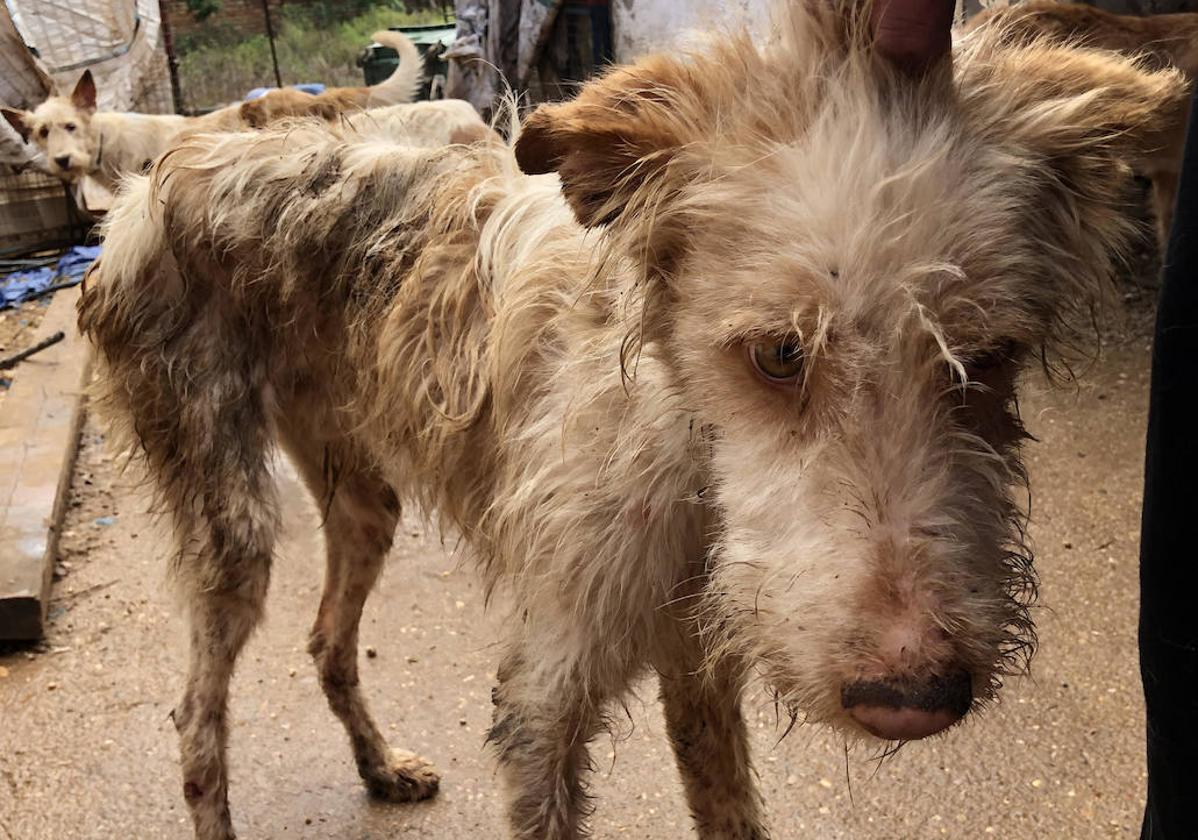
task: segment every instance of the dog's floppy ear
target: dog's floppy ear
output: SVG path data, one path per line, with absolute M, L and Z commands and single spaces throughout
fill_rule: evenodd
M 983 130 L 1001 143 L 1014 142 L 1040 159 L 1054 186 L 1080 200 L 1106 201 L 1121 184 L 1112 175 L 1126 165 L 1160 152 L 1170 136 L 1182 129 L 1188 92 L 1186 79 L 1176 70 L 1148 71 L 1136 62 L 1111 53 L 1039 44 L 1015 49 L 996 49 L 987 61 L 973 62 L 961 86 L 968 110 L 983 117 Z
M 1026 225 L 1034 232 L 1043 256 L 1041 279 L 1046 309 L 1053 314 L 1052 333 L 1045 342 L 1048 349 L 1081 346 L 1093 338 L 1077 328 L 1110 291 L 1110 277 L 1138 233 L 1129 206 L 1133 202 L 1130 176 L 1139 162 L 1147 162 L 1183 132 L 1187 85 L 1181 73 L 1173 70 L 1149 72 L 1136 62 L 1116 54 L 1034 42 L 1021 46 L 1003 45 L 998 39 L 979 45 L 965 41 L 960 49 L 981 54 L 958 54 L 960 105 L 979 133 L 1011 159 L 1005 177 L 1028 195 Z
M 91 70 L 87 69 L 78 80 L 71 94 L 71 100 L 75 107 L 85 111 L 94 111 L 96 107 L 96 89 L 94 79 Z
M 1071 49 L 1044 50 L 1044 54 L 1035 63 L 1025 63 L 1012 93 L 1014 129 L 1048 154 L 1093 153 L 1100 151 L 1131 159 L 1152 152 L 1161 132 L 1173 125 L 1181 115 L 1188 96 L 1188 85 L 1179 70 L 1148 71 L 1134 61 L 1102 52 Z
M 30 116 L 29 112 L 7 108 L 3 108 L 2 111 L 4 117 L 10 125 L 21 137 L 23 141 L 28 142 L 31 132 L 29 121 Z
M 574 101 L 538 107 L 524 122 L 515 149 L 518 163 L 527 174 L 560 173 L 563 193 L 581 224 L 590 227 L 614 222 L 635 194 L 662 177 L 677 152 L 696 136 L 693 127 L 702 110 L 689 93 L 696 88 L 690 76 L 696 68 L 663 56 L 655 56 L 635 65 L 614 70 L 599 80 L 588 84 Z

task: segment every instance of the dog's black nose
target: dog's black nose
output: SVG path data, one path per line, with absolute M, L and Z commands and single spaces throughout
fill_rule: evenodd
M 892 740 L 911 740 L 926 737 L 946 729 L 961 719 L 972 706 L 972 678 L 966 670 L 956 670 L 945 674 L 938 674 L 923 678 L 908 677 L 879 680 L 860 680 L 842 686 L 842 705 L 852 718 L 866 730 L 875 736 Z
M 71 159 L 69 155 L 64 156 L 60 156 L 53 158 L 58 167 L 64 170 L 69 169 Z

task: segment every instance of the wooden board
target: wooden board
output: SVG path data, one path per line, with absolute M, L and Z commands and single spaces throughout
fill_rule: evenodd
M 0 406 L 0 640 L 31 640 L 43 637 L 61 518 L 65 512 L 83 412 L 85 383 L 89 365 L 89 347 L 75 328 L 75 306 L 79 293 L 78 287 L 56 293 L 35 336 L 35 342 L 62 330 L 67 338 L 19 364 L 12 388 Z

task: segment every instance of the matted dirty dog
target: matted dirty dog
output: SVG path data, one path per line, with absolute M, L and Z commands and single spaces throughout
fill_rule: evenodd
M 190 616 L 192 657 L 177 713 L 185 797 L 201 840 L 234 837 L 227 797 L 227 692 L 236 657 L 262 615 L 279 518 L 269 461 L 276 446 L 288 451 L 324 512 L 329 571 L 310 646 L 327 700 L 348 731 L 360 774 L 374 795 L 401 802 L 432 796 L 439 777 L 427 760 L 387 745 L 364 704 L 356 661 L 359 616 L 391 543 L 402 503 L 412 503 L 464 537 L 489 588 L 508 590 L 512 604 L 490 735 L 505 787 L 512 836 L 567 839 L 586 835 L 588 747 L 612 706 L 646 670 L 658 673 L 668 732 L 700 837 L 753 839 L 769 835 L 739 706 L 745 683 L 755 673 L 793 716 L 875 743 L 933 736 L 993 701 L 1004 676 L 1021 670 L 1035 642 L 1027 607 L 1035 584 L 1020 502 L 1024 481 L 1015 385 L 1022 369 L 1059 360 L 1075 310 L 1098 297 L 1134 228 L 1124 212 L 1126 163 L 1183 104 L 1185 84 L 1176 70 L 1147 71 L 1119 55 L 1013 38 L 983 26 L 922 75 L 900 72 L 874 51 L 862 6 L 793 2 L 778 8 L 779 45 L 760 52 L 746 36 L 612 70 L 568 102 L 535 110 L 515 139 L 429 149 L 342 136 L 319 124 L 191 139 L 130 184 L 108 221 L 105 253 L 80 302 L 80 325 L 100 351 L 98 397 L 115 431 L 144 461 L 179 539 L 174 566 Z

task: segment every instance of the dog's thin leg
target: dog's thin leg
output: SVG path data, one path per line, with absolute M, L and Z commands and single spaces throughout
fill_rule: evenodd
M 273 495 L 268 476 L 254 474 L 212 490 L 196 505 L 205 512 L 193 520 L 178 522 L 182 548 L 178 572 L 185 591 L 190 623 L 190 659 L 183 699 L 172 715 L 179 733 L 184 792 L 194 823 L 197 840 L 231 840 L 234 836 L 227 798 L 228 770 L 226 751 L 228 738 L 227 695 L 237 656 L 260 618 L 268 586 L 276 523 Z
M 575 649 L 569 638 L 577 632 L 527 636 L 511 649 L 498 670 L 498 686 L 493 690 L 494 722 L 488 740 L 495 744 L 508 794 L 508 812 L 512 836 L 521 840 L 570 840 L 588 835 L 585 822 L 590 810 L 584 777 L 590 768 L 587 744 L 601 727 L 604 702 L 624 692 L 633 666 L 621 658 L 623 654 L 605 650 Z M 610 640 L 615 634 L 596 633 L 586 644 Z M 579 627 L 588 624 L 585 617 L 576 618 Z
M 138 438 L 163 503 L 172 515 L 177 546 L 174 569 L 189 622 L 190 657 L 183 696 L 172 715 L 179 734 L 183 790 L 198 840 L 230 840 L 235 837 L 228 804 L 228 690 L 238 655 L 260 619 L 268 587 L 278 521 L 276 490 L 267 462 L 273 437 L 264 402 L 264 370 L 250 351 L 234 352 L 222 331 L 220 317 L 205 318 L 175 337 L 169 351 L 157 346 L 121 360 L 120 364 L 137 371 L 135 388 L 127 383 L 124 398 L 132 401 Z
M 747 739 L 747 731 L 740 707 L 741 679 L 728 664 L 716 663 L 712 673 L 696 673 L 702 666 L 698 639 L 692 637 L 681 651 L 659 666 L 661 699 L 664 707 L 667 730 L 675 755 L 698 836 L 704 840 L 761 840 L 768 836 L 761 814 L 761 800 L 756 788 Z
M 399 514 L 399 504 L 392 489 L 380 481 L 357 476 L 338 488 L 325 525 L 328 560 L 325 589 L 308 649 L 316 661 L 321 684 L 329 704 L 349 734 L 359 773 L 373 795 L 398 803 L 425 799 L 436 793 L 440 780 L 429 762 L 410 752 L 390 749 L 373 720 L 360 690 L 358 670 L 358 629 L 363 606 L 378 577 L 392 541 Z
M 1172 219 L 1179 177 L 1176 171 L 1162 169 L 1152 173 L 1152 193 L 1155 215 L 1156 228 L 1159 247 L 1163 258 L 1167 246 L 1172 224 Z
M 234 592 L 194 594 L 190 611 L 190 661 L 183 700 L 173 715 L 179 734 L 185 798 L 192 815 L 197 840 L 232 840 L 234 836 L 227 796 L 228 785 L 227 752 L 228 733 L 227 706 L 228 689 L 236 658 L 259 618 L 268 580 L 268 559 L 247 557 L 245 581 Z
M 360 687 L 358 668 L 358 633 L 363 606 L 377 580 L 387 556 L 400 515 L 400 503 L 391 487 L 367 468 L 338 475 L 335 481 L 326 473 L 323 449 L 318 453 L 311 441 L 296 441 L 297 435 L 287 434 L 287 446 L 318 502 L 327 511 L 324 525 L 327 560 L 324 590 L 309 644 L 329 706 L 346 727 L 359 773 L 372 795 L 399 803 L 425 799 L 436 793 L 440 779 L 429 762 L 410 752 L 390 749 L 371 716 Z M 336 472 L 352 469 L 353 459 L 331 455 Z

